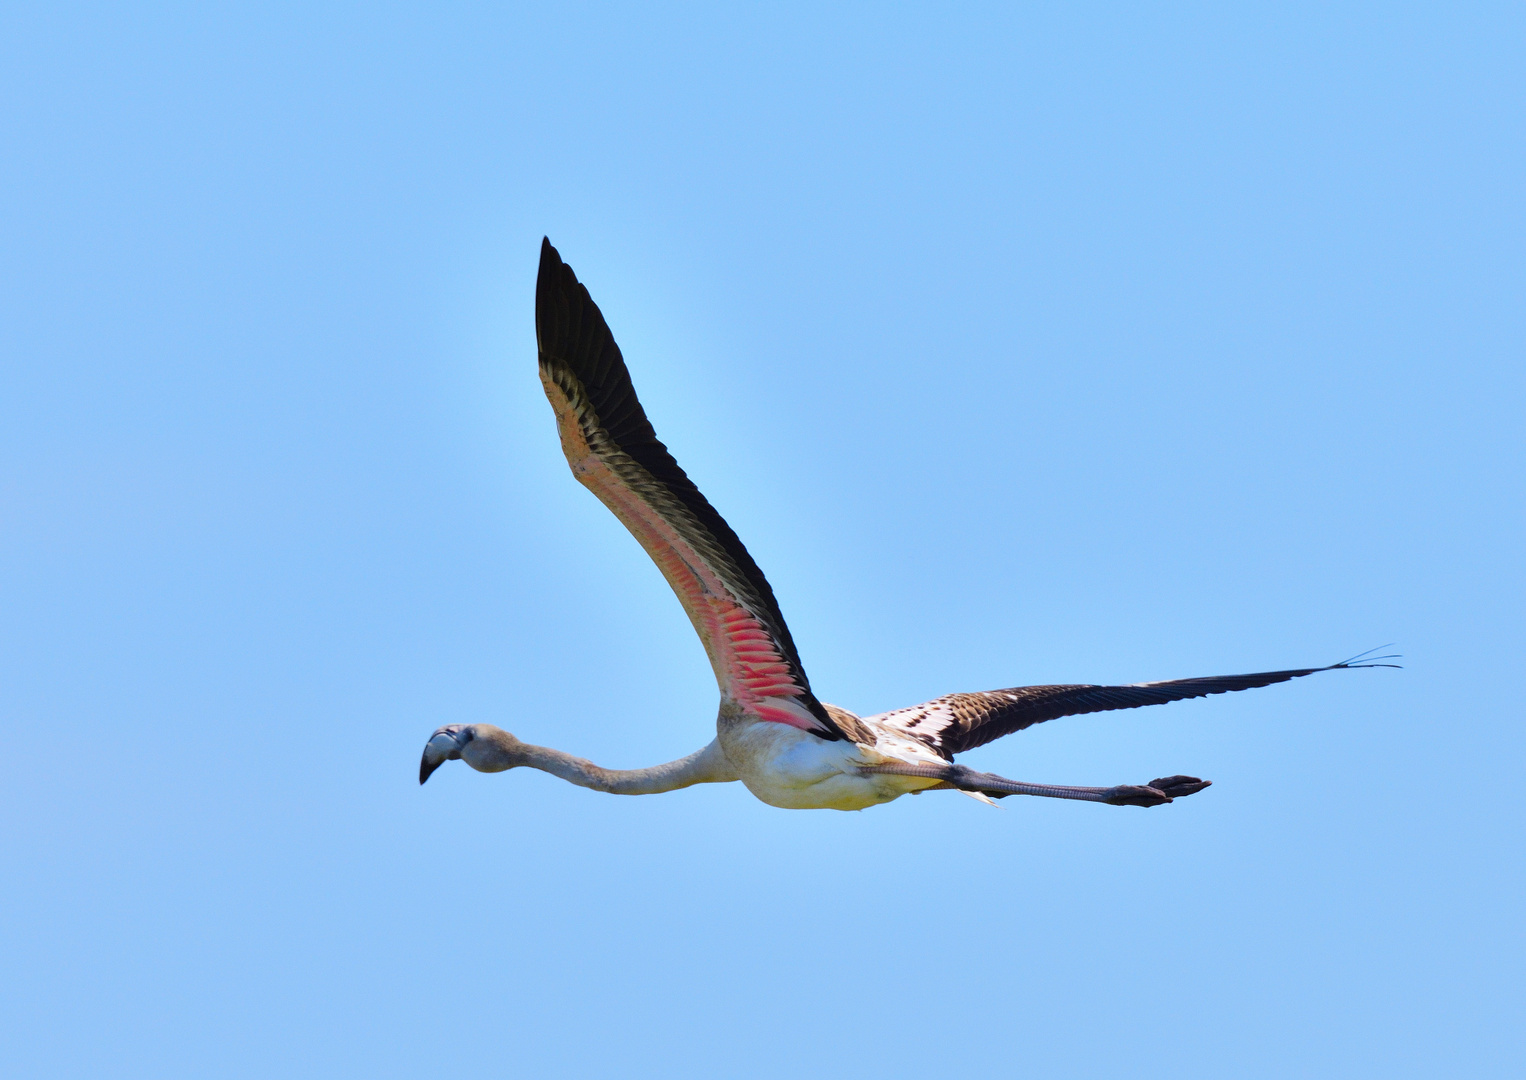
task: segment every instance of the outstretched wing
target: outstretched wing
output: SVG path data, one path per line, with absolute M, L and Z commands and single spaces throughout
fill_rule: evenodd
M 1372 662 L 1354 663 L 1349 661 L 1322 667 L 1111 686 L 1082 684 L 1021 687 L 977 693 L 950 694 L 927 703 L 867 718 L 864 723 L 877 723 L 913 737 L 948 758 L 1032 725 L 1064 716 L 1153 705 L 1270 685 L 1323 671 L 1375 666 L 1396 666 Z
M 599 309 L 547 239 L 542 247 L 536 294 L 536 323 L 541 379 L 556 416 L 563 449 L 574 474 L 624 523 L 657 565 L 683 605 L 705 647 L 723 694 L 760 719 L 792 725 L 830 740 L 844 738 L 841 730 L 813 695 L 772 590 L 745 547 L 659 441 L 638 400 L 623 358 Z

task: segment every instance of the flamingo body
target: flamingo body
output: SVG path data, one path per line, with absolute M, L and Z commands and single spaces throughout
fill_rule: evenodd
M 1023 783 L 954 764 L 954 755 L 1037 723 L 1062 716 L 1155 704 L 1269 685 L 1325 670 L 1379 666 L 1388 656 L 1315 668 L 1115 686 L 1055 685 L 950 695 L 916 706 L 864 718 L 816 698 L 771 588 L 742 543 L 659 441 L 638 399 L 622 356 L 597 306 L 548 241 L 543 241 L 536 293 L 536 324 L 541 380 L 557 423 L 562 448 L 575 478 L 597 496 L 638 540 L 668 582 L 703 643 L 721 694 L 716 740 L 683 759 L 644 769 L 613 771 L 555 749 L 529 744 L 490 724 L 446 725 L 430 736 L 420 767 L 421 784 L 446 760 L 460 759 L 482 773 L 531 766 L 585 787 L 620 794 L 650 794 L 698 784 L 741 781 L 759 800 L 780 808 L 859 810 L 923 790 L 954 789 L 983 801 L 1019 794 L 1126 805 L 1155 806 L 1205 789 L 1210 783 L 1190 776 L 1169 776 L 1141 785 L 1079 787 Z
M 935 786 L 940 782 L 934 778 L 863 772 L 864 768 L 896 761 L 934 765 L 942 761 L 925 747 L 885 730 L 872 746 L 849 740 L 825 740 L 797 726 L 761 719 L 728 701 L 722 705 L 718 722 L 718 742 L 746 788 L 761 801 L 780 808 L 858 810 L 890 801 L 906 793 Z

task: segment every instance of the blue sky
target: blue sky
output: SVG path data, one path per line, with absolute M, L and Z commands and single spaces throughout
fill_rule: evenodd
M 259 10 L 18 4 L 0 13 L 0 733 L 10 770 L 0 793 L 0 1024 L 8 1077 L 927 1076 L 959 1071 L 1096 1076 L 1143 1069 L 1244 1077 L 1506 1075 L 1521 1056 L 1523 457 L 1526 81 L 1520 8 L 1503 5 L 1048 6 L 268 5 Z M 1053 722 L 968 755 L 967 763 L 1031 781 L 1105 785 L 1183 771 L 1216 781 L 1202 796 L 1154 811 L 934 794 L 857 814 L 775 811 L 732 784 L 627 801 L 527 772 L 485 777 L 454 765 L 417 787 L 418 752 L 436 724 L 484 720 L 614 767 L 653 764 L 694 750 L 713 732 L 715 685 L 681 610 L 634 541 L 568 474 L 533 366 L 532 277 L 547 233 L 605 309 L 657 430 L 768 573 L 819 695 L 861 713 L 1009 684 L 1159 679 L 1320 664 L 1396 640 L 1406 670 L 1334 673 L 1232 697 Z

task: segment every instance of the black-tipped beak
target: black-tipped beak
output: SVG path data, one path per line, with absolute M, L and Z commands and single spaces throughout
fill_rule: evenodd
M 424 784 L 436 769 L 446 761 L 460 759 L 462 755 L 462 748 L 473 739 L 469 725 L 446 725 L 435 731 L 424 749 L 420 764 L 419 779 L 420 785 Z
M 427 748 L 420 762 L 419 777 L 419 782 L 422 786 L 437 768 L 438 769 L 445 759 L 441 758 L 431 761 L 431 756 Z

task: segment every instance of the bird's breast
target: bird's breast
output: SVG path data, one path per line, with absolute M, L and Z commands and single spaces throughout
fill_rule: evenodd
M 893 800 L 913 788 L 931 785 L 931 781 L 877 774 L 863 775 L 857 770 L 870 762 L 860 747 L 848 740 L 827 741 L 793 726 L 751 718 L 734 706 L 729 716 L 724 704 L 717 730 L 722 749 L 745 786 L 761 801 L 780 808 L 857 810 Z

